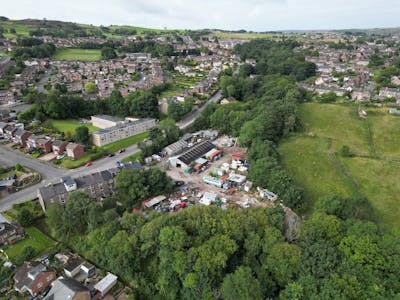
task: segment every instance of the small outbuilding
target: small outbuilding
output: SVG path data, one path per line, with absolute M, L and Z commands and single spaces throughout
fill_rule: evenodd
M 94 289 L 98 291 L 103 297 L 111 290 L 113 286 L 117 283 L 118 277 L 111 273 L 108 273 L 105 277 L 94 286 Z

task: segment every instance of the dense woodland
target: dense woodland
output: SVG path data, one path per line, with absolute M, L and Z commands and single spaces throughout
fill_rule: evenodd
M 115 187 L 118 195 L 105 201 L 101 208 L 84 194 L 72 193 L 65 209 L 57 205 L 50 206 L 47 221 L 55 236 L 98 265 L 119 275 L 133 290 L 137 299 L 299 299 L 398 299 L 400 295 L 399 277 L 400 273 L 400 232 L 396 229 L 378 226 L 375 222 L 375 214 L 368 200 L 362 197 L 344 198 L 333 195 L 317 202 L 315 210 L 302 221 L 299 238 L 290 243 L 285 240 L 283 223 L 284 213 L 280 205 L 272 209 L 255 208 L 222 210 L 216 207 L 194 207 L 170 214 L 136 212 L 131 209 L 150 196 L 169 193 L 173 188 L 169 179 L 158 168 L 144 171 L 125 171 L 117 176 Z M 241 144 L 248 147 L 247 155 L 250 162 L 249 178 L 257 185 L 266 187 L 277 193 L 284 204 L 301 213 L 306 200 L 280 163 L 275 143 L 299 127 L 297 115 L 298 103 L 308 100 L 308 95 L 297 87 L 296 81 L 314 75 L 316 69 L 290 50 L 295 46 L 291 41 L 281 42 L 254 41 L 235 50 L 244 57 L 256 58 L 259 62 L 255 68 L 245 64 L 238 73 L 226 72 L 221 79 L 221 87 L 225 96 L 234 97 L 237 101 L 227 105 L 212 104 L 208 106 L 194 125 L 195 129 L 212 127 L 229 134 L 238 136 Z M 151 133 L 153 139 L 167 135 L 156 130 Z M 170 137 L 180 134 L 171 129 Z
M 400 274 L 399 231 L 380 228 L 373 222 L 373 213 L 367 199 L 346 199 L 335 197 L 318 201 L 316 212 L 302 223 L 300 237 L 296 242 L 289 243 L 285 241 L 282 224 L 284 215 L 282 208 L 269 209 L 253 208 L 242 210 L 231 209 L 224 211 L 215 207 L 194 207 L 172 214 L 152 213 L 146 216 L 139 212 L 124 212 L 111 200 L 106 200 L 102 209 L 84 194 L 72 193 L 65 209 L 57 205 L 49 207 L 48 222 L 55 235 L 68 243 L 77 251 L 100 266 L 117 274 L 132 287 L 137 299 L 349 299 L 394 299 L 400 296 L 400 288 L 398 281 Z M 117 187 L 123 199 L 143 199 L 152 193 L 163 193 L 172 186 L 159 184 L 167 179 L 158 169 L 151 169 L 143 174 L 130 170 L 117 179 Z

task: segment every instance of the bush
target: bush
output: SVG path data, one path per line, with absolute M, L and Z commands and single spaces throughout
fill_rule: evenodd
M 18 163 L 17 163 L 14 168 L 16 171 L 22 171 L 22 166 Z
M 20 225 L 24 227 L 26 227 L 32 225 L 35 220 L 35 218 L 29 209 L 23 208 L 18 212 L 17 217 L 17 219 Z
M 351 151 L 350 150 L 349 146 L 345 145 L 343 145 L 339 151 L 340 156 L 345 157 L 352 157 L 353 155 Z
M 27 246 L 25 247 L 24 247 L 21 253 L 16 260 L 16 264 L 19 265 L 23 263 L 24 261 L 28 261 L 32 259 L 36 254 L 36 250 L 31 246 Z

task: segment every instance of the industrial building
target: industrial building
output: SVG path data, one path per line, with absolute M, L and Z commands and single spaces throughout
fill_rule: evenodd
M 201 142 L 196 144 L 192 147 L 178 156 L 172 157 L 169 160 L 169 164 L 172 166 L 176 167 L 180 167 L 184 169 L 188 169 L 190 165 L 194 163 L 197 159 L 202 157 L 210 151 L 217 147 L 214 144 L 209 141 L 203 141 Z

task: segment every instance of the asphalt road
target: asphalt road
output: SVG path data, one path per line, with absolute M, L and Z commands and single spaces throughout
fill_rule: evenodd
M 221 98 L 222 94 L 221 90 L 218 90 L 204 105 L 197 110 L 192 113 L 184 119 L 178 122 L 177 124 L 180 129 L 185 129 L 191 125 L 192 125 L 195 120 L 199 115 L 205 108 L 208 104 L 215 102 L 216 102 Z
M 30 168 L 39 172 L 42 177 L 42 181 L 37 184 L 19 191 L 1 199 L 0 200 L 0 212 L 11 209 L 13 205 L 25 202 L 36 198 L 38 189 L 49 183 L 55 183 L 59 181 L 62 176 L 70 176 L 74 178 L 109 169 L 115 167 L 117 161 L 120 161 L 124 158 L 133 155 L 139 151 L 138 146 L 134 145 L 127 148 L 125 152 L 117 154 L 113 157 L 107 157 L 94 161 L 92 166 L 88 167 L 82 167 L 71 170 L 56 167 L 52 164 L 43 162 L 37 159 L 32 158 L 18 151 L 0 145 L 0 163 L 4 163 L 8 165 L 14 165 L 17 163 Z M 218 101 L 223 93 L 219 90 L 200 108 L 179 122 L 177 124 L 180 129 L 185 129 L 191 125 L 202 111 L 204 110 L 207 104 Z
M 41 78 L 37 84 L 37 90 L 42 93 L 46 94 L 49 92 L 44 88 L 44 84 L 48 82 L 48 78 L 50 77 L 51 73 L 51 69 L 47 69 L 44 73 L 42 78 Z

